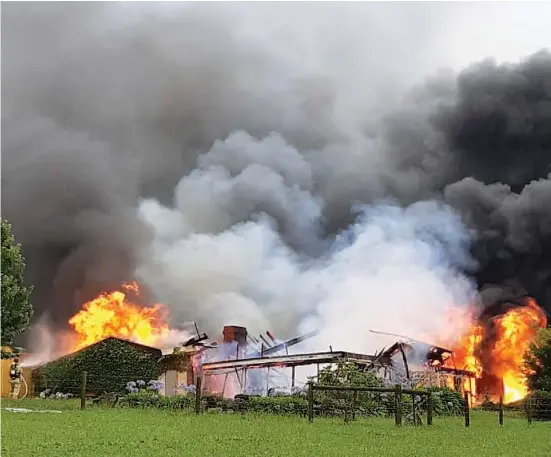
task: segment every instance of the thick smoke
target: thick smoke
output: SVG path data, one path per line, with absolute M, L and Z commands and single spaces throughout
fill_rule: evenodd
M 213 332 L 229 322 L 278 331 L 284 336 L 315 325 L 325 329 L 318 344 L 369 345 L 366 328 L 419 333 L 441 316 L 448 304 L 471 303 L 478 288 L 487 307 L 504 298 L 505 294 L 529 293 L 551 311 L 550 217 L 546 207 L 551 200 L 551 55 L 544 50 L 509 65 L 486 60 L 458 73 L 451 69 L 438 73 L 440 65 L 464 65 L 474 54 L 450 61 L 439 37 L 446 32 L 452 47 L 465 37 L 457 19 L 464 16 L 468 28 L 480 26 L 490 7 L 436 5 L 218 5 L 140 6 L 97 4 L 28 4 L 2 5 L 2 207 L 27 255 L 27 279 L 37 286 L 33 299 L 38 316 L 48 312 L 53 323 L 61 327 L 86 299 L 136 276 L 147 285 L 154 299 L 168 303 L 177 321 L 196 320 Z M 515 43 L 516 49 L 528 55 L 551 43 L 531 39 L 529 50 Z M 547 17 L 535 4 L 526 16 Z M 499 11 L 518 19 L 512 6 Z
M 438 319 L 443 318 L 448 305 L 472 303 L 474 295 L 472 284 L 460 273 L 473 264 L 468 252 L 470 236 L 457 214 L 437 202 L 421 202 L 402 209 L 396 202 L 354 207 L 356 223 L 333 238 L 322 232 L 322 201 L 314 194 L 312 168 L 307 159 L 278 135 L 273 134 L 258 141 L 243 132 L 236 132 L 199 158 L 197 168 L 178 183 L 172 210 L 153 200 L 144 201 L 139 208 L 143 220 L 155 229 L 155 243 L 138 271 L 139 278 L 179 315 L 195 317 L 202 328 L 215 334 L 224 324 L 246 325 L 251 331 L 262 332 L 267 328 L 286 338 L 299 330 L 323 329 L 315 344 L 326 348 L 333 342 L 339 342 L 339 348 L 373 350 L 367 326 L 377 328 L 394 327 L 417 334 L 428 332 Z

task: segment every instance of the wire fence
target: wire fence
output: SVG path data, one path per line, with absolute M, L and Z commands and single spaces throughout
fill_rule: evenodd
M 529 424 L 533 421 L 551 421 L 551 393 L 536 392 L 528 395 L 522 398 L 512 398 L 508 399 L 501 396 L 496 399 L 495 395 L 479 393 L 472 403 L 476 405 L 474 409 L 477 411 L 491 412 L 495 413 L 499 424 L 502 425 L 508 421 L 513 420 L 526 420 Z
M 332 386 L 311 382 L 304 387 L 297 388 L 291 393 L 268 392 L 268 396 L 238 394 L 231 399 L 209 393 L 202 385 L 202 377 L 197 377 L 193 385 L 180 384 L 167 391 L 167 387 L 157 380 L 129 380 L 126 376 L 117 374 L 97 376 L 93 373 L 81 372 L 79 376 L 71 379 L 52 379 L 37 373 L 24 396 L 56 400 L 71 400 L 70 404 L 82 409 L 95 406 L 148 407 L 180 410 L 198 414 L 208 411 L 260 412 L 303 416 L 312 422 L 316 418 L 341 418 L 346 422 L 366 418 L 386 418 L 397 426 L 413 426 L 429 425 L 443 417 L 459 417 L 467 428 L 477 423 L 476 413 L 473 421 L 473 412 L 483 411 L 495 414 L 497 424 L 503 425 L 510 421 L 551 421 L 551 394 L 535 393 L 527 396 L 521 400 L 506 402 L 501 398 L 480 395 L 472 399 L 467 392 L 462 397 L 454 392 L 435 389 L 407 389 L 398 384 L 392 387 L 366 387 Z
M 310 383 L 308 393 L 308 419 L 313 422 L 314 417 L 342 417 L 347 422 L 362 417 L 381 417 L 392 418 L 397 426 L 406 425 L 432 425 L 434 413 L 434 395 L 430 391 L 404 389 L 399 385 L 393 388 L 357 387 L 329 386 Z

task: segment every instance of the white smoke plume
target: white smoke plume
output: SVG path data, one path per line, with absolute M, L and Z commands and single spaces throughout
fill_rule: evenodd
M 201 327 L 216 335 L 224 324 L 245 325 L 250 331 L 263 332 L 268 328 L 284 338 L 314 328 L 322 332 L 308 345 L 325 350 L 332 344 L 342 350 L 374 351 L 382 339 L 368 332 L 371 327 L 417 336 L 434 331 L 434 324 L 444 318 L 449 306 L 471 304 L 475 295 L 474 285 L 460 273 L 472 263 L 468 252 L 470 235 L 457 214 L 444 205 L 434 202 L 420 202 L 405 208 L 386 202 L 358 207 L 356 224 L 333 238 L 322 240 L 318 235 L 323 203 L 314 193 L 311 164 L 276 133 L 258 141 L 241 131 L 213 145 L 209 152 L 199 158 L 197 168 L 181 180 L 176 189 L 173 208 L 165 207 L 153 200 L 144 201 L 140 207 L 141 218 L 154 229 L 155 237 L 149 254 L 137 274 L 161 302 L 169 305 L 174 314 L 195 318 Z M 295 242 L 303 245 L 308 239 L 317 256 L 298 255 L 289 245 Z

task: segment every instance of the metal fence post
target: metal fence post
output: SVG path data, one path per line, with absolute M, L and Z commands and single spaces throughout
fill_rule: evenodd
M 313 416 L 314 416 L 313 412 L 313 408 L 314 392 L 313 382 L 310 380 L 308 383 L 308 390 L 307 394 L 308 402 L 308 418 L 309 422 L 313 422 Z
M 87 379 L 87 371 L 83 371 L 82 373 L 81 384 L 80 405 L 80 410 L 84 410 L 86 406 L 86 399 Z

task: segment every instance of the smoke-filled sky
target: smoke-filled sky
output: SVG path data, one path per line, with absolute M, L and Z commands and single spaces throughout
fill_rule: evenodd
M 509 287 L 530 294 L 551 311 L 551 64 L 548 3 L 272 3 L 23 3 L 2 5 L 2 215 L 10 220 L 27 258 L 27 279 L 36 286 L 33 301 L 38 317 L 46 313 L 59 327 L 93 295 L 137 277 L 154 299 L 169 305 L 175 323 L 196 320 L 206 331 L 217 332 L 223 324 L 240 324 L 286 336 L 314 326 L 323 329 L 320 343 L 351 349 L 369 346 L 366 328 L 419 333 L 443 317 L 446 307 L 480 301 L 480 289 L 487 307 Z

